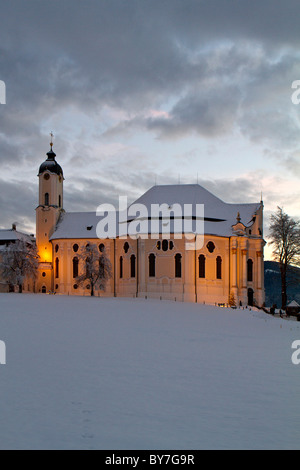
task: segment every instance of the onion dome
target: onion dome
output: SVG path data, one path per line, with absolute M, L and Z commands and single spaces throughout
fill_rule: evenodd
M 54 173 L 58 175 L 62 175 L 63 177 L 63 172 L 61 166 L 57 163 L 55 159 L 56 155 L 53 151 L 52 148 L 52 141 L 50 145 L 51 146 L 50 151 L 46 154 L 47 158 L 40 166 L 38 175 L 48 170 L 50 173 Z

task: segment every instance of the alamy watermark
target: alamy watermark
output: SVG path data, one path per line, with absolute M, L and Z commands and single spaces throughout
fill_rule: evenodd
M 101 218 L 96 227 L 96 231 L 98 239 L 117 238 L 125 239 L 128 237 L 135 239 L 139 238 L 144 239 L 159 239 L 161 234 L 168 238 L 173 234 L 174 239 L 185 239 L 185 248 L 188 250 L 198 250 L 202 248 L 204 241 L 204 204 L 184 204 L 176 203 L 170 204 L 166 203 L 146 205 L 137 203 L 127 206 L 127 197 L 123 196 L 119 198 L 119 204 L 118 211 L 113 204 L 102 204 L 97 208 L 96 215 Z
M 0 340 L 0 365 L 5 365 L 6 363 L 6 347 L 5 342 Z
M 295 90 L 291 97 L 291 100 L 293 104 L 298 105 L 300 104 L 300 80 L 297 80 L 293 81 L 291 88 Z
M 4 81 L 0 80 L 0 104 L 6 104 L 6 86 Z
M 291 348 L 296 350 L 292 355 L 291 359 L 293 364 L 295 365 L 299 365 L 300 363 L 300 340 L 296 340 L 292 343 Z

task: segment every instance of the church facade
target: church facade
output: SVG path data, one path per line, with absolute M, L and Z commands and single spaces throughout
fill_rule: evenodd
M 36 291 L 43 293 L 52 292 L 68 295 L 90 295 L 90 285 L 78 286 L 76 279 L 84 267 L 78 256 L 80 249 L 88 243 L 96 244 L 100 251 L 105 251 L 112 265 L 112 278 L 107 282 L 106 291 L 95 293 L 104 296 L 152 298 L 213 304 L 226 304 L 233 299 L 237 305 L 263 305 L 265 299 L 264 288 L 264 274 L 263 203 L 239 204 L 227 204 L 199 185 L 172 185 L 154 186 L 130 206 L 123 221 L 122 229 L 113 236 L 99 238 L 99 221 L 104 219 L 97 212 L 69 213 L 63 209 L 63 190 L 64 178 L 62 168 L 57 162 L 52 146 L 39 170 L 39 204 L 36 210 L 36 238 L 40 259 Z M 190 230 L 189 237 L 179 236 L 176 228 L 184 216 L 174 208 L 192 207 L 189 217 L 192 224 L 200 223 L 201 231 Z M 135 227 L 140 226 L 134 235 L 129 229 L 132 218 L 128 215 L 133 207 L 146 208 L 147 217 L 139 215 L 135 220 Z M 157 217 L 155 234 L 152 229 L 151 207 L 163 205 L 170 211 Z M 204 212 L 200 216 L 194 210 L 195 205 L 203 206 Z M 118 212 L 116 218 L 121 218 Z

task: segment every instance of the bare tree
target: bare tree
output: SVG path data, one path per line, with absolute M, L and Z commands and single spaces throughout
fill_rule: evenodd
M 2 260 L 0 264 L 0 269 L 3 277 L 7 282 L 9 284 L 19 286 L 19 293 L 22 293 L 22 287 L 26 277 L 31 278 L 35 280 L 37 278 L 38 258 L 39 258 L 36 245 L 22 240 L 17 240 L 17 241 L 8 245 L 2 252 Z
M 278 207 L 277 212 L 271 215 L 270 236 L 269 234 L 270 244 L 274 246 L 273 253 L 274 259 L 279 263 L 281 276 L 281 291 L 282 303 L 281 308 L 285 310 L 287 302 L 287 276 L 290 265 L 300 265 L 300 221 L 296 221 L 284 212 L 282 208 Z
M 82 273 L 75 279 L 79 285 L 86 285 L 87 282 L 90 286 L 91 296 L 94 296 L 95 291 L 97 288 L 103 291 L 105 291 L 107 281 L 112 277 L 112 270 L 111 263 L 105 252 L 98 249 L 97 245 L 88 243 L 86 246 L 81 248 L 78 258 L 82 261 L 83 267 Z

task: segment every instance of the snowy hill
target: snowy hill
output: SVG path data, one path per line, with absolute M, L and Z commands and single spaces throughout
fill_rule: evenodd
M 300 367 L 292 364 L 292 342 L 300 338 L 300 325 L 296 321 L 274 318 L 259 311 L 237 310 L 185 303 L 131 299 L 111 299 L 20 294 L 0 294 L 0 339 L 6 342 L 7 365 L 0 365 L 0 449 L 260 449 L 299 449 L 300 417 L 299 396 L 300 386 L 299 377 Z

